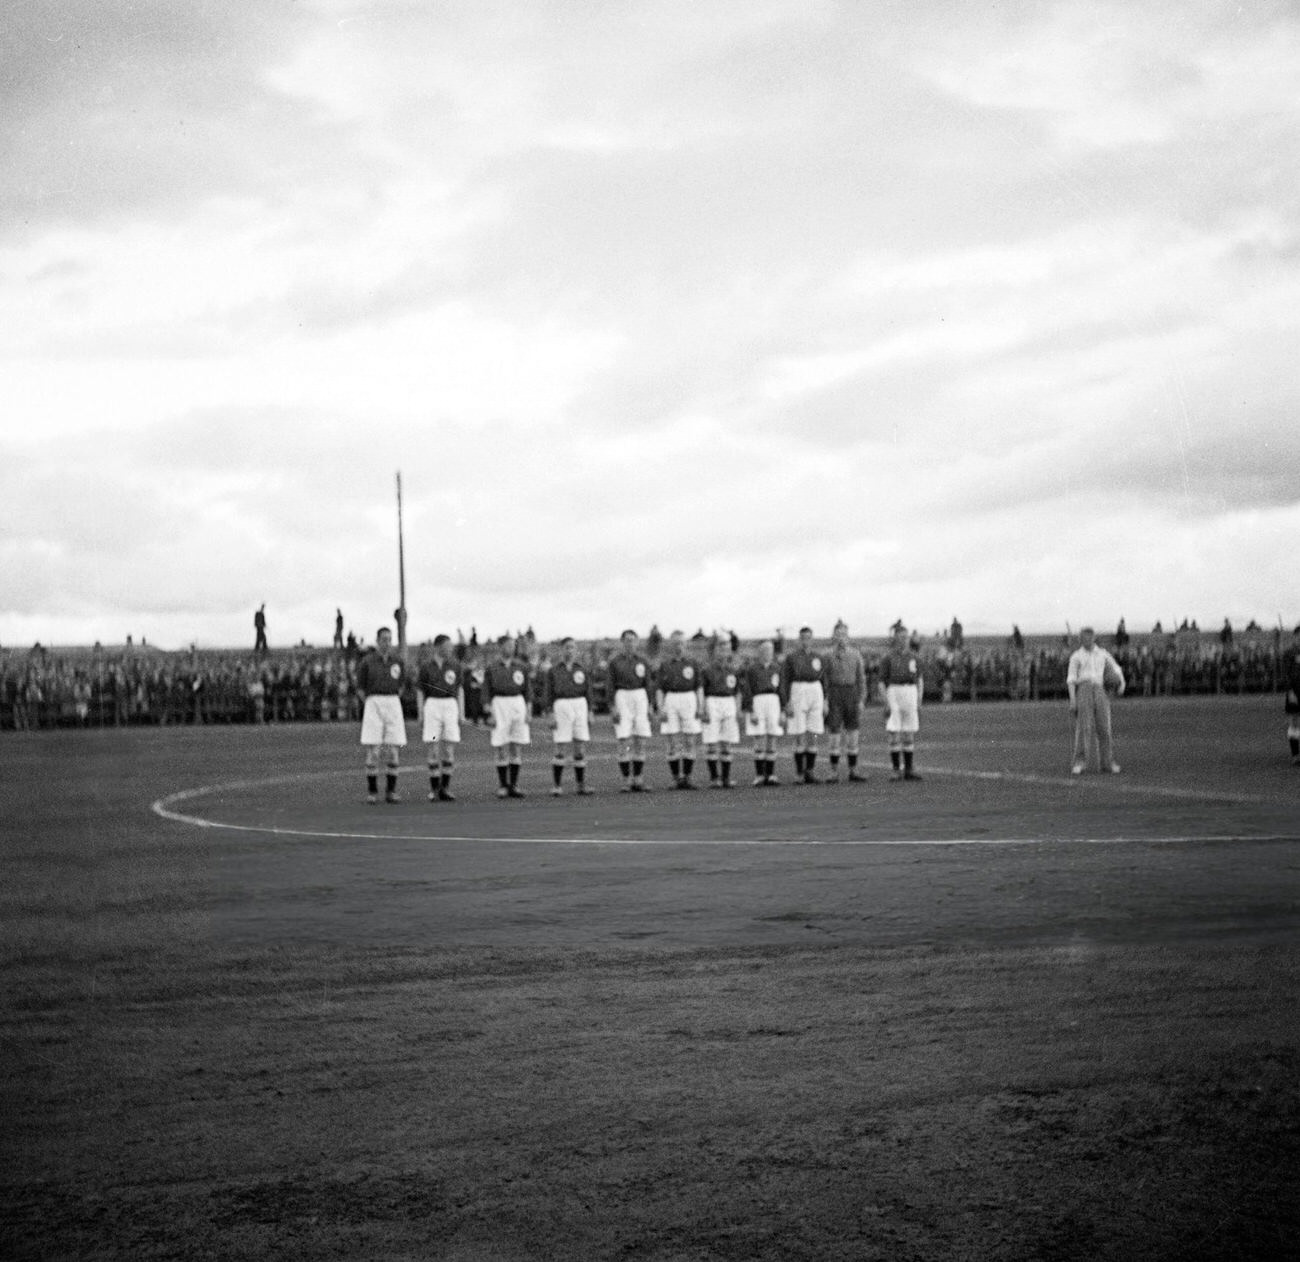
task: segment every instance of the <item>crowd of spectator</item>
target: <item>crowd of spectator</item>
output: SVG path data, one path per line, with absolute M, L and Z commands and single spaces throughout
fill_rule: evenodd
M 361 717 L 354 670 L 363 648 L 351 640 L 346 646 L 237 652 L 202 650 L 167 652 L 145 646 L 52 651 L 38 645 L 29 650 L 0 649 L 0 729 L 225 723 L 346 722 Z M 1280 630 L 1204 633 L 1186 625 L 1173 632 L 1130 636 L 1121 623 L 1114 635 L 1101 638 L 1124 668 L 1130 696 L 1273 692 L 1281 687 L 1287 643 Z M 1004 640 L 965 637 L 955 619 L 953 627 L 921 643 L 927 702 L 1059 699 L 1066 695 L 1065 674 L 1073 643 L 1070 637 L 1025 637 L 1017 628 Z M 486 719 L 480 692 L 486 656 L 474 632 L 468 640 L 458 633 L 456 652 L 466 666 L 466 717 L 471 724 Z M 581 650 L 593 677 L 597 713 L 608 709 L 603 693 L 607 660 L 618 644 L 613 639 L 586 642 Z M 549 666 L 558 648 L 538 641 L 530 628 L 516 637 L 518 655 L 532 664 L 535 679 Z M 707 635 L 701 630 L 690 640 L 690 650 L 701 659 L 721 643 L 744 654 L 754 649 L 730 633 Z M 887 646 L 884 638 L 856 640 L 867 661 L 869 696 L 874 697 L 877 665 Z M 652 627 L 644 645 L 654 658 L 664 638 Z M 411 652 L 413 664 L 424 650 L 417 645 Z M 408 714 L 414 715 L 414 696 L 407 698 Z

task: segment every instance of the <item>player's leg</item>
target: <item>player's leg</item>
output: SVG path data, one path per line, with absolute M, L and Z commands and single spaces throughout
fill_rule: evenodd
M 527 703 L 523 697 L 512 698 L 508 751 L 508 760 L 509 764 L 508 783 L 509 797 L 523 797 L 524 793 L 518 786 L 522 765 L 522 748 L 530 743 Z
M 848 770 L 848 781 L 853 782 L 862 782 L 866 778 L 857 770 L 860 754 L 860 728 L 856 719 L 851 727 L 846 727 L 845 736 L 846 759 Z
M 1085 703 L 1088 685 L 1081 684 L 1076 687 L 1074 710 L 1074 726 L 1071 771 L 1074 775 L 1082 774 L 1087 768 L 1087 736 L 1086 729 L 1091 717 Z
M 551 792 L 553 796 L 561 796 L 563 792 L 563 775 L 566 763 L 566 757 L 572 760 L 571 742 L 567 743 L 561 742 L 557 739 L 555 743 L 552 761 L 552 787 Z M 570 751 L 566 756 L 566 750 Z
M 1287 735 L 1291 758 L 1294 765 L 1300 765 L 1300 716 L 1293 716 L 1288 718 Z
M 695 788 L 691 779 L 698 754 L 698 742 L 701 725 L 698 710 L 697 694 L 691 693 L 684 705 L 683 726 L 682 787 L 689 790 Z
M 400 798 L 397 791 L 398 775 L 400 763 L 400 749 L 396 744 L 390 742 L 384 746 L 385 754 L 385 801 L 391 804 L 399 802 Z
M 439 739 L 429 739 L 426 731 L 426 762 L 429 781 L 428 801 L 437 801 L 442 788 L 442 755 Z
M 367 801 L 373 804 L 378 802 L 378 768 L 380 747 L 375 744 L 366 744 L 364 748 L 364 763 L 367 786 Z
M 633 717 L 630 695 L 627 690 L 617 690 L 614 697 L 614 728 L 618 751 L 618 764 L 623 783 L 621 787 L 621 792 L 631 792 L 631 757 Z
M 1119 773 L 1120 767 L 1114 758 L 1110 700 L 1103 688 L 1098 687 L 1094 690 L 1096 731 L 1099 748 L 1100 769 L 1104 772 Z
M 645 742 L 651 736 L 648 695 L 642 690 L 638 689 L 632 695 L 634 702 L 631 755 L 631 789 L 635 792 L 646 792 L 642 778 L 645 764 Z
M 591 795 L 592 790 L 586 783 L 586 742 L 576 739 L 572 743 L 573 754 L 572 756 L 576 793 L 581 796 Z

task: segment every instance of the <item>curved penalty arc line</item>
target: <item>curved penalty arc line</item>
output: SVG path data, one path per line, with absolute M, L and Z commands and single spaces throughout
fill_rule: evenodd
M 357 840 L 538 845 L 648 847 L 690 846 L 739 847 L 989 846 L 1183 844 L 1189 843 L 1274 842 L 1297 840 L 1288 834 L 1086 837 L 1035 837 L 1013 838 L 967 837 L 881 840 L 861 838 L 758 838 L 677 837 L 669 838 L 498 836 L 347 831 L 236 823 L 213 819 L 172 808 L 217 793 L 320 780 L 351 773 L 351 771 L 329 770 L 217 783 L 176 791 L 152 802 L 150 810 L 162 819 L 194 827 L 273 836 Z M 1045 777 L 1005 773 L 946 770 L 940 774 L 968 775 L 984 779 L 1009 779 L 1068 784 Z

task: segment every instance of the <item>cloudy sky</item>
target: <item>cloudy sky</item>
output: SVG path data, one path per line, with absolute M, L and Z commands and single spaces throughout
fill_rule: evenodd
M 533 626 L 541 636 L 720 625 L 752 633 L 845 617 L 863 635 L 900 618 L 929 632 L 959 614 L 969 632 L 1179 619 L 1300 622 L 1295 553 L 1300 533 L 1300 8 L 1284 2 L 956 3 L 892 0 L 14 0 L 0 16 L 0 322 L 0 644 L 148 640 L 165 646 L 251 644 L 253 609 L 266 601 L 272 641 L 328 642 L 336 605 L 367 640 L 397 604 L 395 471 L 402 470 L 410 633 Z

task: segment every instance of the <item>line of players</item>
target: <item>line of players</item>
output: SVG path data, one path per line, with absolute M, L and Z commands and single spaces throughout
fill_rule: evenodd
M 753 748 L 754 786 L 776 786 L 777 739 L 788 731 L 792 739 L 796 783 L 823 783 L 816 771 L 819 736 L 829 731 L 829 781 L 838 781 L 842 756 L 851 782 L 866 779 L 858 770 L 860 717 L 867 699 L 865 664 L 842 621 L 835 626 L 829 651 L 815 649 L 811 627 L 801 627 L 798 645 L 778 662 L 771 641 L 761 644 L 756 659 L 746 662 L 722 645 L 703 664 L 686 653 L 683 633 L 674 631 L 657 669 L 639 650 L 638 634 L 627 629 L 607 667 L 622 793 L 645 793 L 644 771 L 652 720 L 658 717 L 675 789 L 692 790 L 699 745 L 703 744 L 710 789 L 731 790 L 742 721 Z M 390 629 L 379 628 L 376 645 L 359 664 L 356 681 L 364 702 L 360 742 L 364 748 L 368 801 L 377 802 L 380 761 L 386 773 L 385 801 L 398 802 L 397 774 L 406 731 L 400 696 L 407 681 L 407 665 L 393 649 Z M 464 711 L 463 667 L 452 653 L 448 635 L 438 635 L 415 680 L 432 801 L 454 801 L 451 786 Z M 539 698 L 543 713 L 549 715 L 554 741 L 551 794 L 562 795 L 565 769 L 571 769 L 577 795 L 592 794 L 586 778 L 593 708 L 590 671 L 578 658 L 575 640 L 564 639 L 561 658 L 541 676 Z M 512 640 L 502 636 L 485 671 L 484 690 L 500 798 L 525 796 L 519 784 L 524 748 L 530 744 L 529 701 L 533 691 L 529 665 L 516 659 Z M 918 644 L 898 627 L 880 671 L 879 700 L 884 704 L 893 780 L 921 780 L 913 765 L 923 683 Z

